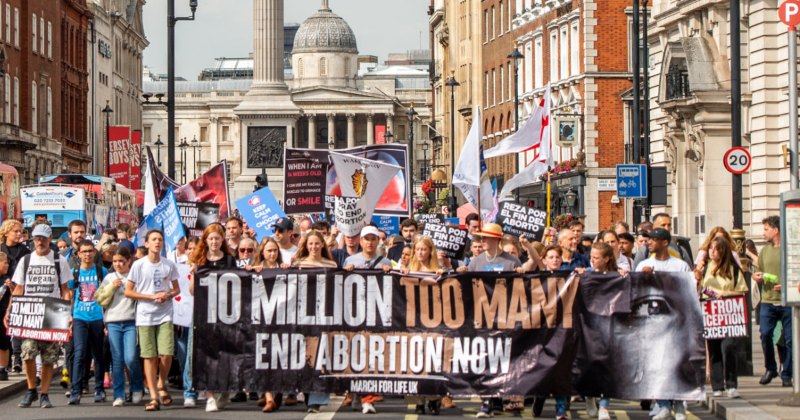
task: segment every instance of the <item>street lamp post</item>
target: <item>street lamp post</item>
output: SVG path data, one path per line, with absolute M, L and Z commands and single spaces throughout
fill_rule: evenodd
M 455 116 L 454 95 L 455 87 L 460 86 L 460 83 L 454 78 L 454 71 L 451 71 L 451 75 L 445 80 L 445 85 L 451 88 L 450 109 L 450 120 L 451 125 L 450 138 L 450 163 L 451 181 L 455 166 L 455 162 L 454 158 L 455 150 L 454 140 L 455 134 Z M 450 206 L 452 214 L 455 214 L 457 209 L 456 205 L 457 203 L 455 193 L 455 188 L 451 184 L 450 189 Z
M 192 15 L 189 17 L 175 17 L 175 0 L 168 0 L 167 22 L 168 30 L 167 50 L 168 60 L 168 74 L 167 78 L 168 96 L 167 104 L 168 118 L 168 122 L 167 126 L 168 132 L 167 150 L 168 154 L 168 177 L 175 180 L 175 73 L 175 26 L 178 21 L 191 21 L 195 20 L 195 14 L 198 4 L 198 0 L 188 0 Z
M 412 102 L 409 109 L 407 113 L 409 121 L 409 162 L 410 182 L 412 194 L 412 198 L 415 193 L 415 187 L 414 164 L 414 117 L 419 114 L 414 110 L 414 104 Z
M 518 131 L 519 117 L 519 106 L 518 83 L 518 63 L 525 56 L 518 50 L 518 43 L 514 42 L 514 48 L 507 58 L 513 60 L 514 66 L 514 132 Z M 519 173 L 519 160 L 516 155 L 514 158 L 515 169 L 515 173 Z
M 180 143 L 178 147 L 181 149 L 182 169 L 181 173 L 182 175 L 182 183 L 185 184 L 186 182 L 186 148 L 190 145 L 186 142 L 186 138 L 183 138 Z
M 422 144 L 423 156 L 424 154 L 423 159 L 424 165 L 421 171 L 421 178 L 425 181 L 427 181 L 429 175 L 429 171 L 430 165 L 429 165 L 427 153 L 429 148 L 429 143 L 425 141 L 424 140 Z
M 102 111 L 105 115 L 106 123 L 106 128 L 105 151 L 106 149 L 105 158 L 105 175 L 110 177 L 110 152 L 109 148 L 110 136 L 110 117 L 113 110 L 110 106 L 108 99 L 106 105 Z
M 160 134 L 157 136 L 157 140 L 154 144 L 156 145 L 157 149 L 157 153 L 158 167 L 160 168 L 162 165 L 161 161 L 160 152 L 161 147 L 164 143 L 161 141 Z
M 191 146 L 193 149 L 193 162 L 194 174 L 193 179 L 197 179 L 197 160 L 196 153 L 198 146 L 199 143 L 195 136 L 193 136 L 193 140 L 191 142 Z

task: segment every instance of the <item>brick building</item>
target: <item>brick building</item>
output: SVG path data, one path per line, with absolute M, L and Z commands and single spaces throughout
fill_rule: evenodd
M 61 91 L 60 62 L 60 30 L 60 7 L 53 7 L 53 1 L 43 0 L 0 0 L 0 46 L 3 50 L 5 59 L 2 63 L 2 72 L 0 118 L 0 146 L 4 151 L 2 161 L 17 168 L 23 184 L 34 182 L 39 175 L 60 171 L 62 167 L 60 135 L 60 116 L 53 111 L 58 109 L 54 102 L 58 100 Z
M 524 57 L 519 68 L 520 126 L 547 93 L 551 95 L 551 134 L 554 146 L 553 159 L 560 172 L 552 178 L 552 217 L 564 213 L 585 215 L 586 230 L 590 232 L 608 228 L 612 223 L 626 218 L 624 205 L 615 197 L 615 164 L 623 163 L 628 126 L 623 97 L 631 87 L 627 44 L 630 37 L 630 20 L 628 0 L 514 0 L 511 36 L 499 35 L 500 29 L 507 31 L 505 11 L 508 5 L 497 0 L 483 1 L 484 54 L 484 70 L 483 89 L 486 107 L 484 125 L 488 141 L 492 144 L 513 131 L 509 119 L 509 86 L 513 94 L 513 65 L 509 77 L 508 59 L 504 58 L 513 48 L 513 41 L 517 41 Z M 539 208 L 545 208 L 546 193 L 544 182 L 539 182 L 517 189 L 521 200 Z M 507 176 L 511 164 L 501 158 L 489 160 L 489 167 L 495 171 L 492 175 Z M 577 129 L 572 137 L 559 137 L 559 126 Z M 517 156 L 523 169 L 533 156 L 529 154 Z
M 87 100 L 89 88 L 88 73 L 88 54 L 86 41 L 92 14 L 88 9 L 84 0 L 61 0 L 59 30 L 61 35 L 59 44 L 60 50 L 60 71 L 61 83 L 60 106 L 56 109 L 60 114 L 60 137 L 65 170 L 68 172 L 89 173 L 92 159 L 88 154 Z

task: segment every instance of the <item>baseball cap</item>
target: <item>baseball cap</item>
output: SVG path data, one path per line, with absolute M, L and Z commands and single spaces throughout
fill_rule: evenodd
M 287 218 L 283 217 L 285 218 L 279 218 L 276 222 L 276 223 L 272 225 L 272 227 L 283 230 L 293 230 L 294 225 L 291 219 Z
M 34 228 L 31 234 L 32 237 L 40 236 L 43 237 L 51 237 L 52 235 L 52 230 L 49 225 L 45 224 L 39 224 L 34 227 Z
M 650 237 L 653 239 L 671 241 L 671 236 L 670 232 L 662 228 L 656 228 L 650 233 Z
M 374 235 L 378 237 L 380 237 L 378 229 L 374 226 L 369 225 L 362 228 L 360 235 L 362 238 L 367 236 L 368 235 Z

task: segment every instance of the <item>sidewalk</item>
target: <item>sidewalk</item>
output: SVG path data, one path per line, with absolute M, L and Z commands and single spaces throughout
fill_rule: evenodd
M 749 376 L 739 377 L 739 389 L 742 399 L 713 398 L 709 388 L 706 404 L 714 414 L 721 418 L 740 420 L 800 419 L 800 407 L 777 406 L 778 400 L 792 393 L 792 388 L 782 388 L 780 378 L 775 378 L 767 387 L 759 384 L 760 377 L 764 372 L 764 362 L 758 330 L 758 326 L 753 324 L 753 363 L 755 376 Z
M 9 371 L 9 381 L 0 381 L 0 400 L 3 400 L 25 389 L 26 387 L 26 382 L 24 373 L 14 373 L 13 371 Z

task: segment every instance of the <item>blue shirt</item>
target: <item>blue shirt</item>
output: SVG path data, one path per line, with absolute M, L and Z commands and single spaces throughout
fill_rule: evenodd
M 102 307 L 95 301 L 95 294 L 107 272 L 106 268 L 101 268 L 102 277 L 97 279 L 97 266 L 87 269 L 80 269 L 77 288 L 75 284 L 74 279 L 69 281 L 69 286 L 74 292 L 74 303 L 73 318 L 79 320 L 87 322 L 103 320 L 103 312 Z
M 559 269 L 561 271 L 572 271 L 576 268 L 587 268 L 591 266 L 588 258 L 586 255 L 575 252 L 572 257 L 570 262 L 563 261 Z

